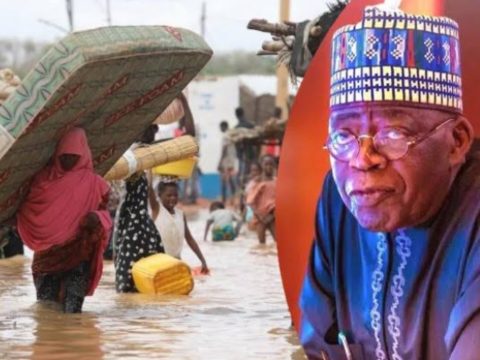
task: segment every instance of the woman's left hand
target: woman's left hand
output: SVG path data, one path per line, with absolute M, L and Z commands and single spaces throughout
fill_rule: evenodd
M 89 230 L 90 231 L 94 229 L 99 225 L 100 221 L 98 217 L 94 212 L 90 212 L 83 218 L 82 222 L 82 226 L 85 230 Z

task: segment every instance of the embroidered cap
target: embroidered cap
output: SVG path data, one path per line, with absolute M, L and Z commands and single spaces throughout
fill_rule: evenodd
M 458 24 L 450 18 L 412 15 L 397 11 L 384 11 L 376 7 L 370 7 L 365 10 L 361 23 L 340 28 L 333 37 L 332 52 L 330 105 L 332 110 L 346 105 L 369 102 L 382 102 L 442 109 L 459 113 L 463 112 Z

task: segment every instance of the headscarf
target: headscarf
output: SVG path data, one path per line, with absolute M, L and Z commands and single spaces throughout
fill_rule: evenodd
M 30 191 L 17 214 L 17 225 L 19 234 L 23 242 L 34 251 L 40 251 L 45 250 L 55 245 L 61 245 L 73 239 L 78 231 L 79 225 L 83 217 L 90 212 L 96 212 L 108 235 L 111 228 L 111 220 L 107 211 L 97 211 L 103 196 L 107 194 L 109 190 L 108 184 L 98 175 L 94 173 L 91 153 L 89 148 L 85 131 L 79 128 L 72 128 L 59 142 L 52 160 L 52 163 L 38 173 L 31 186 Z M 61 154 L 75 154 L 80 156 L 74 167 L 68 171 L 63 170 L 60 163 Z

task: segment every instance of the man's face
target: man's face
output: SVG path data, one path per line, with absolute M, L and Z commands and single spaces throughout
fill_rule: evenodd
M 373 231 L 392 231 L 399 228 L 417 225 L 429 220 L 438 210 L 448 192 L 452 176 L 449 160 L 449 147 L 446 141 L 447 125 L 417 145 L 410 148 L 406 156 L 398 160 L 391 161 L 375 151 L 372 145 L 372 139 L 363 139 L 358 155 L 345 163 L 331 157 L 333 175 L 343 201 L 362 226 Z M 332 112 L 330 123 L 330 132 L 340 129 L 345 129 L 356 135 L 375 135 L 378 131 L 396 128 L 409 137 L 423 135 L 450 117 L 449 113 L 403 107 L 388 107 L 377 105 L 361 105 Z

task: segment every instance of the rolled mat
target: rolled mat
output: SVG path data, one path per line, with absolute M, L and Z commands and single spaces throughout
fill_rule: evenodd
M 107 173 L 104 177 L 107 181 L 125 179 L 136 172 L 153 168 L 160 165 L 191 157 L 197 154 L 198 150 L 198 145 L 193 137 L 186 135 L 174 139 L 145 147 L 141 147 L 131 151 L 127 151 L 115 164 Z

